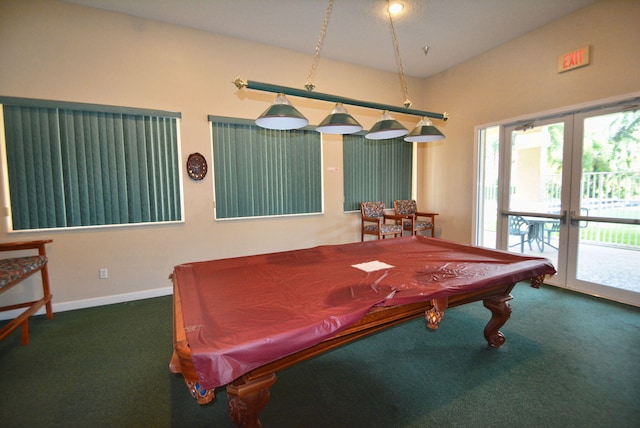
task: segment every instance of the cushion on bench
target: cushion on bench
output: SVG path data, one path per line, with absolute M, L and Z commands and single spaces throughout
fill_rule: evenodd
M 11 283 L 17 279 L 31 272 L 39 269 L 47 263 L 47 257 L 39 255 L 37 256 L 31 256 L 3 259 L 0 260 L 0 289 L 5 286 Z

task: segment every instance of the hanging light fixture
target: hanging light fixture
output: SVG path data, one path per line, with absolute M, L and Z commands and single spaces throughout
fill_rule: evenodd
M 327 101 L 337 103 L 330 115 L 325 118 L 316 128 L 318 132 L 332 134 L 348 134 L 362 131 L 362 126 L 344 109 L 344 104 L 352 105 L 385 111 L 365 137 L 374 140 L 400 137 L 408 134 L 408 130 L 389 113 L 394 112 L 423 117 L 415 129 L 406 137 L 404 141 L 414 142 L 433 141 L 444 137 L 442 133 L 436 129 L 428 118 L 440 119 L 445 121 L 449 118 L 447 113 L 435 113 L 411 108 L 412 104 L 408 97 L 408 91 L 400 54 L 398 42 L 388 0 L 387 1 L 387 12 L 389 20 L 403 95 L 405 99 L 403 107 L 354 99 L 330 94 L 314 92 L 315 86 L 313 81 L 333 6 L 335 0 L 329 0 L 324 20 L 317 44 L 310 72 L 305 86 L 306 90 L 259 82 L 246 80 L 239 77 L 233 82 L 239 90 L 244 88 L 274 93 L 278 94 L 275 101 L 254 123 L 264 128 L 282 130 L 297 129 L 307 125 L 308 121 L 288 100 L 285 95 Z
M 414 129 L 407 135 L 404 140 L 408 142 L 429 142 L 439 140 L 444 138 L 444 136 L 433 124 L 427 117 L 423 117 L 418 123 Z
M 232 83 L 239 89 L 247 89 L 282 94 L 304 98 L 331 102 L 362 107 L 366 108 L 399 113 L 416 116 L 428 117 L 446 121 L 449 117 L 448 113 L 438 113 L 387 104 L 355 99 L 346 97 L 296 88 L 244 79 L 238 76 Z
M 380 118 L 365 136 L 366 138 L 375 140 L 401 137 L 409 132 L 404 126 L 394 119 L 388 111 L 384 111 Z M 390 25 L 394 50 L 402 92 L 405 100 L 404 104 L 408 109 L 412 104 L 408 97 L 407 83 L 405 77 L 396 33 L 392 17 L 392 9 L 389 0 L 387 0 L 387 13 Z
M 393 117 L 388 111 L 384 111 L 382 115 L 367 134 L 364 136 L 368 139 L 376 140 L 394 138 L 400 137 L 407 134 L 408 130 L 396 120 Z
M 319 132 L 329 134 L 351 134 L 362 130 L 362 126 L 347 112 L 342 103 L 338 102 L 332 111 L 315 129 Z M 321 51 L 332 11 L 334 0 L 329 0 L 322 27 L 318 39 L 313 60 L 305 88 L 310 92 L 315 89 L 315 85 L 313 81 L 319 61 Z
M 337 103 L 330 115 L 329 115 L 315 128 L 318 132 L 330 134 L 352 134 L 361 131 L 363 128 L 358 121 L 351 116 L 344 107 L 342 103 Z
M 277 96 L 273 104 L 258 117 L 255 122 L 258 126 L 269 129 L 282 130 L 288 130 L 301 128 L 307 125 L 308 121 L 289 101 L 283 93 L 277 94 Z

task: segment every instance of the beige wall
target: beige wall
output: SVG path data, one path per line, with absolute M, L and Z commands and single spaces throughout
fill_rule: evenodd
M 158 109 L 181 112 L 181 145 L 183 164 L 190 153 L 201 152 L 211 162 L 210 130 L 207 115 L 255 118 L 270 105 L 276 95 L 252 91 L 239 92 L 231 82 L 239 75 L 249 79 L 302 88 L 311 65 L 313 46 L 307 55 L 184 28 L 52 0 L 0 0 L 0 95 Z M 7 234 L 4 222 L 0 234 L 1 241 L 22 240 L 44 237 L 55 239 L 49 250 L 54 299 L 57 303 L 142 292 L 171 286 L 167 278 L 174 265 L 190 261 L 228 257 L 355 241 L 359 240 L 358 215 L 343 213 L 341 137 L 327 136 L 323 144 L 324 180 L 324 215 L 237 221 L 215 221 L 213 217 L 213 186 L 211 173 L 202 182 L 193 182 L 184 174 L 185 224 L 50 232 L 35 234 Z M 397 75 L 322 59 L 315 78 L 318 91 L 400 105 L 403 99 L 396 83 Z M 327 103 L 297 99 L 294 104 L 314 123 L 319 123 L 333 106 Z M 349 108 L 366 128 L 372 125 L 381 112 L 358 108 Z M 98 280 L 99 268 L 109 268 L 109 280 Z M 410 90 L 418 93 L 422 81 L 409 79 Z M 411 126 L 416 118 L 405 117 L 405 126 Z M 24 293 L 20 288 L 12 296 L 2 295 L 3 300 Z
M 422 93 L 427 109 L 442 105 L 452 117 L 441 129 L 447 138 L 435 143 L 421 146 L 420 167 L 422 186 L 417 197 L 423 205 L 440 212 L 439 223 L 446 238 L 463 242 L 471 242 L 472 218 L 474 191 L 474 127 L 495 123 L 509 119 L 558 109 L 640 91 L 640 0 L 606 0 L 595 4 L 426 80 Z M 591 65 L 560 74 L 557 71 L 558 56 L 586 45 L 591 45 Z
M 238 90 L 230 83 L 236 76 L 288 86 L 303 87 L 311 62 L 311 56 L 198 31 L 51 0 L 0 0 L 0 95 L 181 111 L 181 146 L 183 163 L 191 152 L 202 152 L 211 163 L 211 146 L 207 118 L 208 114 L 249 118 L 258 116 L 273 100 L 273 94 Z M 417 109 L 451 112 L 451 121 L 437 124 L 448 137 L 443 141 L 419 147 L 418 199 L 421 207 L 440 211 L 438 222 L 443 238 L 470 243 L 474 126 L 511 117 L 639 90 L 637 74 L 639 58 L 628 53 L 637 52 L 640 12 L 637 2 L 606 2 L 588 8 L 428 80 L 409 79 L 409 91 Z M 291 249 L 359 240 L 358 215 L 342 213 L 342 153 L 340 137 L 329 136 L 323 141 L 325 215 L 271 219 L 216 222 L 213 218 L 211 173 L 201 183 L 184 178 L 185 224 L 50 232 L 38 234 L 7 234 L 3 223 L 0 235 L 2 242 L 46 237 L 55 239 L 49 250 L 54 299 L 59 308 L 73 307 L 76 300 L 88 305 L 114 300 L 166 292 L 172 267 L 183 262 Z M 392 104 L 401 102 L 396 75 L 322 59 L 315 80 L 318 91 Z M 593 45 L 593 66 L 563 75 L 554 73 L 557 55 L 586 44 Z M 313 123 L 318 123 L 332 107 L 326 103 L 296 99 L 295 103 Z M 349 110 L 368 128 L 376 121 L 379 112 L 354 107 Z M 98 280 L 98 269 L 109 268 L 108 280 Z M 398 116 L 408 128 L 414 124 L 416 118 Z M 31 293 L 17 290 L 9 298 Z M 337 167 L 337 173 L 327 169 Z

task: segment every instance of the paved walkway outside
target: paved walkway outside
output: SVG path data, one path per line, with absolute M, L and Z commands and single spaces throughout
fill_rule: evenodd
M 636 250 L 589 244 L 583 244 L 580 246 L 577 275 L 578 279 L 640 293 L 640 250 Z M 525 254 L 534 255 L 541 255 L 550 259 L 557 266 L 558 251 L 546 244 L 543 252 L 539 251 L 534 242 L 530 251 L 525 243 Z M 519 246 L 509 248 L 513 252 L 518 251 Z

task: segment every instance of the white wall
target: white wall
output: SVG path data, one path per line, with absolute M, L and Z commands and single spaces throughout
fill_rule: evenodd
M 308 55 L 53 0 L 0 0 L 0 95 L 181 111 L 182 163 L 191 152 L 201 152 L 211 161 L 211 147 L 207 114 L 249 118 L 259 115 L 272 101 L 273 94 L 237 90 L 231 83 L 239 74 L 248 79 L 302 88 L 311 63 L 312 52 Z M 414 96 L 415 108 L 436 111 L 449 111 L 453 116 L 446 124 L 436 123 L 447 139 L 419 147 L 418 201 L 421 208 L 440 211 L 437 223 L 443 238 L 470 243 L 474 126 L 492 121 L 619 94 L 640 89 L 637 76 L 639 43 L 637 25 L 640 20 L 639 2 L 604 1 L 425 81 L 409 78 L 409 93 L 422 93 L 422 101 Z M 168 276 L 174 265 L 185 262 L 356 241 L 359 237 L 358 215 L 343 213 L 341 137 L 328 136 L 323 141 L 325 214 L 320 216 L 217 222 L 213 219 L 212 175 L 197 183 L 184 176 L 185 224 L 173 225 L 7 234 L 5 224 L 0 225 L 0 241 L 53 238 L 49 251 L 54 304 L 59 308 L 72 307 L 79 301 L 90 304 L 168 292 Z M 398 105 L 397 86 L 386 84 L 398 76 L 322 58 L 315 80 L 318 91 Z M 561 76 L 555 73 L 556 56 L 585 44 L 593 45 L 593 65 Z M 313 123 L 319 123 L 332 106 L 318 101 L 295 99 L 295 103 Z M 349 110 L 368 128 L 374 123 L 380 112 L 353 107 Z M 1 302 L 36 292 L 19 290 L 0 296 Z M 109 268 L 108 280 L 98 280 L 98 269 Z M 416 118 L 397 116 L 409 128 Z M 337 173 L 326 170 L 337 166 Z

